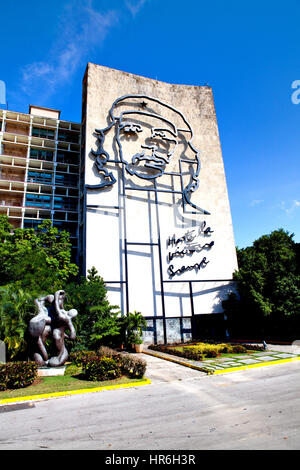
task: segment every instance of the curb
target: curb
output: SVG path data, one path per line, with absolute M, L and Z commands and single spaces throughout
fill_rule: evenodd
M 204 372 L 208 375 L 214 375 L 221 374 L 249 369 L 254 368 L 272 365 L 287 363 L 295 361 L 300 360 L 300 356 L 294 358 L 280 359 L 272 361 L 264 362 L 253 364 L 245 365 L 234 367 L 223 369 L 213 370 L 209 370 L 186 362 L 171 358 L 147 351 L 143 351 L 144 354 L 159 358 L 171 362 Z
M 39 400 L 60 397 L 88 393 L 103 391 L 110 390 L 125 388 L 134 387 L 151 384 L 151 382 L 149 379 L 145 379 L 135 383 L 122 384 L 93 388 L 74 390 L 69 391 L 57 392 L 46 394 L 34 395 L 21 397 L 17 397 L 5 399 L 0 399 L 0 406 L 6 404 L 12 404 L 18 402 L 33 400 Z
M 147 351 L 143 351 L 144 354 L 159 358 L 171 362 L 188 367 L 192 369 L 195 369 L 206 373 L 207 374 L 211 374 L 212 372 L 198 366 L 179 360 L 164 356 L 155 353 L 151 353 Z

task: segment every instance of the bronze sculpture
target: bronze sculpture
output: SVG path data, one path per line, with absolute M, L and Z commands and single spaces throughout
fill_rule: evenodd
M 38 313 L 29 321 L 28 331 L 30 342 L 31 355 L 33 360 L 40 366 L 58 367 L 63 365 L 66 361 L 68 357 L 68 352 L 65 346 L 65 337 L 73 340 L 76 338 L 76 334 L 72 319 L 79 313 L 74 309 L 67 311 L 64 309 L 65 291 L 59 290 L 53 295 L 51 294 L 47 296 L 39 298 L 34 300 Z M 48 354 L 45 343 L 51 333 L 56 349 L 56 355 L 48 359 Z M 69 335 L 66 334 L 66 330 L 69 330 Z

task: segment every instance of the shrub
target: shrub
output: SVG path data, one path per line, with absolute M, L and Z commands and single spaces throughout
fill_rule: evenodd
M 78 366 L 82 366 L 84 374 L 88 380 L 104 380 L 116 378 L 123 374 L 133 378 L 142 378 L 146 370 L 146 361 L 140 358 L 137 358 L 129 354 L 124 353 L 120 353 L 106 346 L 101 346 L 96 352 L 92 351 L 85 351 L 75 352 L 70 355 L 71 361 Z M 102 378 L 93 378 L 97 376 Z
M 257 351 L 263 351 L 265 350 L 264 347 L 256 344 L 255 345 L 251 344 L 246 344 L 242 345 L 244 346 L 246 350 Z
M 89 356 L 85 362 L 83 366 L 84 372 L 85 377 L 86 375 L 87 380 L 96 381 L 110 380 L 115 379 L 121 376 L 121 369 L 119 364 L 114 359 L 103 356 L 102 357 L 95 355 L 93 356 Z
M 77 352 L 72 352 L 69 356 L 69 360 L 77 366 L 79 367 L 84 365 L 87 360 L 91 357 L 95 356 L 96 353 L 93 351 L 75 351 Z
M 148 347 L 154 350 L 168 353 L 194 360 L 202 361 L 206 358 L 212 358 L 217 357 L 221 354 L 231 353 L 234 354 L 243 353 L 247 353 L 247 346 L 245 345 L 225 343 L 219 343 L 211 344 L 204 342 L 187 345 L 180 344 L 168 345 L 152 345 Z
M 220 354 L 218 350 L 218 348 L 209 348 L 205 350 L 204 349 L 204 353 L 205 357 L 209 358 L 213 358 L 218 356 Z
M 102 356 L 110 357 L 114 359 L 119 365 L 123 373 L 128 376 L 133 377 L 141 377 L 144 375 L 146 368 L 146 361 L 140 358 L 137 358 L 129 354 L 124 353 L 120 353 L 111 348 L 105 346 L 101 346 L 97 351 L 97 355 Z
M 67 376 L 76 376 L 80 374 L 81 374 L 82 370 L 81 366 L 78 366 L 74 364 L 68 364 L 65 371 L 64 375 Z
M 37 375 L 37 364 L 32 361 L 29 362 L 21 361 L 19 362 L 9 362 L 5 364 L 0 364 L 0 390 L 12 389 L 16 389 L 26 387 L 33 383 Z
M 199 343 L 199 344 L 191 346 L 187 346 L 183 347 L 183 352 L 185 356 L 185 357 L 196 360 L 202 360 L 205 358 L 210 358 L 217 357 L 219 353 L 217 345 L 212 345 L 201 343 Z
M 122 355 L 113 349 L 106 346 L 101 346 L 97 351 L 97 353 L 96 353 L 98 356 L 103 357 L 103 356 L 112 358 L 117 359 Z
M 231 345 L 231 352 L 234 353 L 245 353 L 247 352 L 247 348 L 245 346 L 238 344 L 234 345 Z
M 221 354 L 231 353 L 232 351 L 232 346 L 230 344 L 224 343 L 222 343 L 217 345 L 218 349 L 218 352 Z
M 139 378 L 143 377 L 145 373 L 147 364 L 145 360 L 138 358 L 132 356 L 128 354 L 121 354 L 121 367 L 123 372 L 130 377 Z
M 204 353 L 202 348 L 200 347 L 184 347 L 182 348 L 183 356 L 189 359 L 200 360 L 202 360 L 204 357 Z

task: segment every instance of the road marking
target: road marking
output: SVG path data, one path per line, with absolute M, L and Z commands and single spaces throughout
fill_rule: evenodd
M 5 399 L 0 399 L 0 405 L 19 402 L 21 401 L 36 400 L 46 399 L 50 398 L 66 396 L 94 392 L 124 388 L 135 387 L 150 384 L 152 382 L 148 379 L 144 379 L 139 382 L 106 386 L 85 389 L 66 391 L 50 393 L 46 394 L 34 395 L 23 397 L 17 397 Z

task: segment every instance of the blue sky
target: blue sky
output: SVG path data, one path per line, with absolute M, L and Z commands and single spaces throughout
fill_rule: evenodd
M 216 0 L 212 1 L 192 0 L 65 0 L 46 2 L 13 0 L 1 5 L 2 55 L 0 69 L 0 79 L 6 83 L 6 95 L 9 109 L 26 112 L 30 103 L 62 110 L 61 119 L 81 121 L 81 84 L 87 61 L 170 83 L 201 85 L 208 83 L 213 89 L 231 207 L 236 245 L 241 248 L 248 246 L 260 236 L 280 227 L 295 234 L 294 240 L 300 243 L 300 102 L 300 92 L 291 87 L 300 85 L 300 1 L 260 1 Z

